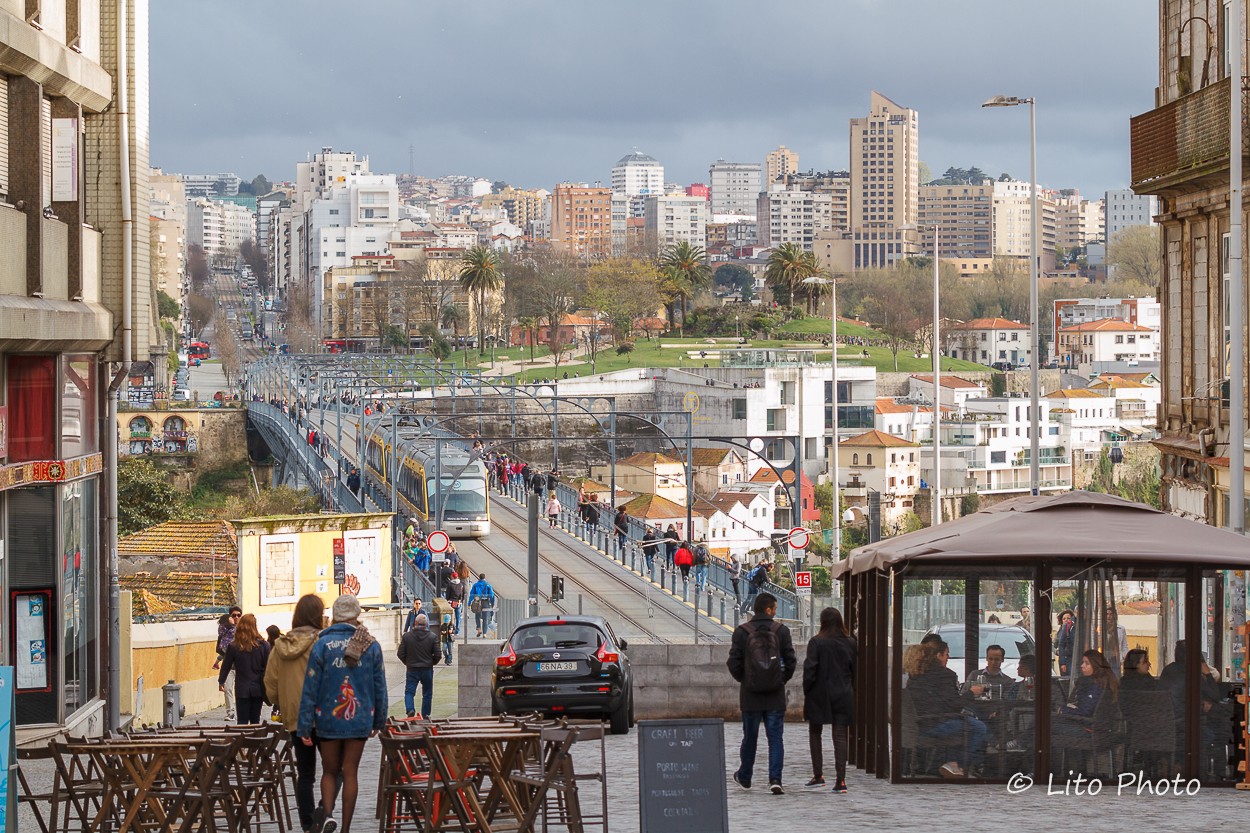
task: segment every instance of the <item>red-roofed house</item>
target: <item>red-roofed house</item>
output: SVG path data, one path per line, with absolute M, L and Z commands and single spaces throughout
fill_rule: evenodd
M 913 511 L 914 499 L 920 488 L 920 445 L 878 430 L 871 430 L 845 440 L 839 444 L 839 466 L 845 488 L 843 494 L 848 506 L 860 508 L 866 512 L 869 489 L 881 493 L 882 522 L 885 527 L 896 527 L 906 513 Z
M 947 333 L 949 337 L 947 351 L 951 357 L 988 365 L 998 362 L 1008 362 L 1013 366 L 1030 363 L 1029 325 L 999 317 L 973 319 L 961 324 L 948 326 Z
M 1160 362 L 1160 339 L 1158 331 L 1153 328 L 1117 319 L 1101 319 L 1060 328 L 1056 355 L 1061 363 L 1071 368 L 1104 362 Z
M 787 488 L 779 488 L 779 482 L 776 474 L 769 466 L 763 466 L 754 473 L 749 482 L 767 488 L 773 496 L 775 511 L 774 523 L 776 528 L 790 528 L 797 525 L 820 524 L 820 511 L 815 498 L 814 485 L 806 474 L 801 474 L 799 491 L 800 497 L 800 512 L 797 521 L 790 500 L 794 475 L 790 469 L 783 470 L 782 475 Z

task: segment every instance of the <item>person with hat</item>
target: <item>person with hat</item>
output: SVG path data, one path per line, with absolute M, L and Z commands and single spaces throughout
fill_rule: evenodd
M 377 641 L 360 622 L 361 608 L 359 600 L 353 595 L 341 595 L 332 605 L 332 624 L 320 634 L 310 653 L 300 701 L 297 734 L 305 746 L 313 745 L 314 732 L 320 750 L 322 765 L 321 793 L 322 803 L 315 813 L 311 833 L 322 833 L 339 828 L 332 821 L 338 779 L 342 779 L 341 803 L 342 831 L 349 831 L 358 793 L 358 770 L 366 741 L 384 727 L 387 718 L 388 700 L 383 654 Z

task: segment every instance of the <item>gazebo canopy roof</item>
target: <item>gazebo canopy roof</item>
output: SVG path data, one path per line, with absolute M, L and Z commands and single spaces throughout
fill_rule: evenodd
M 1048 558 L 1073 558 L 1112 561 L 1199 563 L 1223 569 L 1250 568 L 1250 540 L 1227 531 L 1170 515 L 1146 506 L 1102 493 L 1075 491 L 1054 495 L 1016 498 L 951 522 L 859 547 L 831 571 L 836 576 L 884 568 L 905 562 L 927 561 L 1010 562 Z

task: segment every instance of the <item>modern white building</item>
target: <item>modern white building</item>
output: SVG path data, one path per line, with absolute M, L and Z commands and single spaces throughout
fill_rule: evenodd
M 1096 451 L 1102 448 L 1105 432 L 1114 432 L 1120 425 L 1116 399 L 1105 391 L 1088 388 L 1060 389 L 1044 395 L 1050 405 L 1051 421 L 1062 426 L 1060 434 L 1068 437 L 1067 447 L 1071 450 Z
M 231 173 L 203 175 L 187 174 L 182 175 L 186 196 L 190 198 L 219 196 L 224 197 L 238 195 L 241 179 L 238 175 Z
M 708 201 L 700 196 L 688 196 L 681 193 L 646 197 L 644 234 L 648 250 L 661 252 L 667 247 L 682 240 L 701 248 L 706 248 L 706 240 L 708 216 Z
M 1162 399 L 1162 387 L 1156 379 L 1152 383 L 1153 374 L 1134 374 L 1137 378 L 1127 378 L 1122 375 L 1104 374 L 1092 380 L 1089 389 L 1114 398 L 1116 406 L 1117 416 L 1121 425 L 1127 429 L 1148 430 L 1157 428 L 1158 408 Z
M 943 489 L 964 486 L 982 494 L 1015 492 L 1028 493 L 1030 485 L 1031 422 L 1029 418 L 1029 400 L 1025 397 L 994 397 L 968 400 L 964 413 L 942 420 L 943 472 Z M 1066 490 L 1072 487 L 1071 460 L 1061 425 L 1051 419 L 1052 403 L 1043 398 L 1040 403 L 1039 468 L 1040 488 L 1044 491 Z M 925 450 L 923 468 L 926 479 L 931 479 L 933 449 L 930 445 Z M 946 476 L 948 471 L 964 471 L 966 482 Z
M 962 414 L 970 400 L 984 398 L 988 392 L 984 383 L 972 381 L 950 374 L 942 374 L 940 378 L 940 407 Z M 908 381 L 909 385 L 908 398 L 914 401 L 921 401 L 933 404 L 933 375 L 912 375 Z
M 1130 189 L 1109 190 L 1105 194 L 1105 220 L 1106 240 L 1110 241 L 1120 232 L 1133 226 L 1148 226 L 1154 224 L 1154 217 L 1158 212 L 1156 196 L 1150 195 L 1138 195 Z
M 875 429 L 911 442 L 924 443 L 931 442 L 933 425 L 933 409 L 931 404 L 922 404 L 917 400 L 901 401 L 888 397 L 878 397 L 875 406 Z
M 833 196 L 828 193 L 815 192 L 775 183 L 765 192 L 758 195 L 757 206 L 757 237 L 760 246 L 776 247 L 784 243 L 794 243 L 809 251 L 813 250 L 814 241 L 819 234 L 832 229 Z
M 187 200 L 187 244 L 200 245 L 210 260 L 215 256 L 236 253 L 243 241 L 255 238 L 254 215 L 247 207 L 228 202 L 203 198 L 196 198 Z
M 762 171 L 759 163 L 727 162 L 723 160 L 718 160 L 709 166 L 709 179 L 711 210 L 712 215 L 734 215 L 756 217 L 757 197 L 761 190 Z
M 611 178 L 611 187 L 614 192 L 622 193 L 631 198 L 665 194 L 664 166 L 651 156 L 637 151 L 633 151 L 620 159 L 612 169 Z
M 947 326 L 944 341 L 943 352 L 954 358 L 980 363 L 985 365 L 1008 364 L 1012 367 L 1030 364 L 1032 355 L 1029 339 L 1029 325 L 1000 317 L 971 319 L 961 324 Z

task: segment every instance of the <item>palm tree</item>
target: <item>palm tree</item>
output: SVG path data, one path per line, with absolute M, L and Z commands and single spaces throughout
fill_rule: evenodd
M 775 295 L 785 294 L 788 305 L 793 305 L 797 296 L 806 289 L 801 282 L 805 279 L 817 275 L 821 272 L 814 253 L 806 251 L 797 243 L 788 242 L 775 247 L 769 254 L 765 275 L 766 280 Z M 810 311 L 816 293 L 808 291 L 808 306 Z
M 710 287 L 712 282 L 712 272 L 706 261 L 706 254 L 703 248 L 684 240 L 668 246 L 661 256 L 660 267 L 672 283 L 674 294 L 681 304 L 683 329 L 687 316 L 687 303 L 698 291 Z
M 480 245 L 468 249 L 462 257 L 459 283 L 462 289 L 476 296 L 476 307 L 478 327 L 478 349 L 480 356 L 484 348 L 486 295 L 500 290 L 503 286 L 504 280 L 501 270 L 501 261 L 498 253 L 486 246 Z
M 465 310 L 455 303 L 448 303 L 440 310 L 440 323 L 443 328 L 451 328 L 453 332 L 453 351 L 456 344 L 459 340 L 459 327 L 465 323 L 467 316 Z M 467 366 L 467 344 L 465 350 L 466 362 Z

